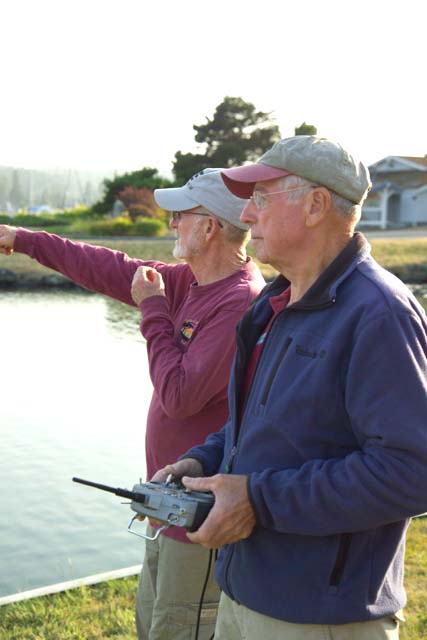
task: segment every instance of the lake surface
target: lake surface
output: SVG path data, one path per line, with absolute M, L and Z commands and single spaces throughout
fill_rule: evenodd
M 149 377 L 145 343 L 139 332 L 139 311 L 96 294 L 51 292 L 0 292 L 1 365 L 0 370 L 1 407 L 0 414 L 0 597 L 18 592 L 139 564 L 143 560 L 144 542 L 125 531 L 132 512 L 118 497 L 72 483 L 72 475 L 130 489 L 145 473 L 144 441 L 146 416 L 152 389 Z
M 112 485 L 130 488 L 145 474 L 144 440 L 146 415 L 152 388 L 148 373 L 146 346 L 139 332 L 140 311 L 98 295 L 75 292 L 0 292 L 0 319 L 1 351 L 0 382 L 1 398 L 0 421 L 0 597 L 19 592 L 138 564 L 143 560 L 144 542 L 125 531 L 132 511 L 118 497 L 72 483 L 71 478 L 77 476 Z M 427 307 L 427 286 L 413 287 L 420 302 Z

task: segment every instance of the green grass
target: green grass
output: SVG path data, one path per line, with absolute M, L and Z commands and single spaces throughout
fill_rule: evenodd
M 82 587 L 60 593 L 11 604 L 0 608 L 0 640 L 103 640 L 107 638 L 113 638 L 117 640 L 135 640 L 133 607 L 137 584 L 137 576 L 129 578 L 104 582 L 90 587 Z
M 391 238 L 389 239 L 374 239 L 370 240 L 373 255 L 380 264 L 394 272 L 406 282 L 427 282 L 427 238 L 420 238 L 412 239 L 408 238 L 400 239 Z M 172 253 L 174 242 L 172 238 L 154 240 L 144 239 L 129 239 L 111 240 L 106 238 L 101 241 L 96 241 L 89 239 L 85 241 L 123 251 L 132 257 L 144 259 L 154 259 L 167 262 L 173 262 Z M 0 269 L 5 269 L 34 278 L 53 272 L 37 263 L 25 255 L 15 253 L 11 258 L 0 254 Z M 276 273 L 272 266 L 259 264 L 266 279 L 271 279 Z M 253 256 L 253 249 L 249 247 L 249 253 Z
M 134 640 L 134 601 L 137 585 L 137 576 L 102 583 L 89 587 L 76 588 L 65 592 L 0 607 L 0 640 L 104 640 L 108 638 L 119 640 Z M 408 597 L 408 604 L 404 613 L 407 621 L 401 626 L 401 640 L 420 640 L 427 637 L 427 556 L 426 552 L 427 518 L 421 518 L 413 521 L 409 530 L 406 559 L 406 576 L 405 580 Z
M 373 256 L 379 263 L 397 275 L 406 282 L 427 282 L 427 238 L 406 238 L 404 239 L 386 238 L 370 240 Z

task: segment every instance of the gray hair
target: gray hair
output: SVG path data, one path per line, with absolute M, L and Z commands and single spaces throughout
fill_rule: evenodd
M 221 218 L 221 223 L 223 227 L 222 231 L 227 242 L 234 245 L 242 246 L 246 246 L 249 240 L 250 236 L 250 231 L 241 229 L 233 225 L 227 221 Z
M 283 177 L 280 182 L 283 189 L 299 187 L 309 187 L 309 186 L 326 188 L 330 192 L 332 206 L 340 215 L 349 220 L 352 219 L 359 220 L 361 215 L 361 205 L 353 202 L 339 195 L 335 192 L 324 186 L 311 182 L 308 180 L 295 175 Z M 296 190 L 289 193 L 288 197 L 290 201 L 296 201 L 300 196 L 300 191 Z
M 222 226 L 222 235 L 224 239 L 227 243 L 241 247 L 245 247 L 249 241 L 250 237 L 250 230 L 244 230 L 234 225 L 228 221 L 210 212 L 209 210 L 202 206 L 201 209 L 211 217 L 215 218 L 219 221 Z M 202 222 L 202 218 L 200 218 L 200 225 Z

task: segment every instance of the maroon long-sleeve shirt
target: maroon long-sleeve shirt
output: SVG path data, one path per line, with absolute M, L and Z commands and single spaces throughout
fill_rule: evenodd
M 188 264 L 172 264 L 134 259 L 121 252 L 88 244 L 75 242 L 44 232 L 33 232 L 19 228 L 14 247 L 16 251 L 27 254 L 42 264 L 60 272 L 85 288 L 99 292 L 134 306 L 130 291 L 134 273 L 140 265 L 151 266 L 161 273 L 165 284 L 165 296 L 150 297 L 139 304 L 142 314 L 141 331 L 147 342 L 150 374 L 154 389 L 147 418 L 146 443 L 147 479 L 151 478 L 157 470 L 172 462 L 193 446 L 204 441 L 207 435 L 221 428 L 228 416 L 227 388 L 230 369 L 235 349 L 234 338 L 235 326 L 252 300 L 265 284 L 258 268 L 251 259 L 232 275 L 211 284 L 198 286 Z M 178 540 L 189 541 L 181 528 L 171 528 L 164 533 Z

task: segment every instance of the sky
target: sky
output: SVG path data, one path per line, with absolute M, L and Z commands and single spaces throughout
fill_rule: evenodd
M 369 165 L 388 155 L 427 155 L 427 57 L 426 34 L 427 2 L 423 0 L 308 0 L 292 3 L 287 0 L 217 0 L 210 2 L 193 0 L 2 0 L 0 11 L 1 36 L 0 165 L 33 169 L 54 168 L 125 172 L 148 166 L 157 168 L 161 175 L 170 176 L 175 152 L 201 152 L 195 142 L 193 124 L 204 124 L 225 96 L 239 96 L 263 111 L 271 112 L 284 138 L 294 134 L 294 128 L 304 121 L 317 127 L 319 135 L 334 139 Z

